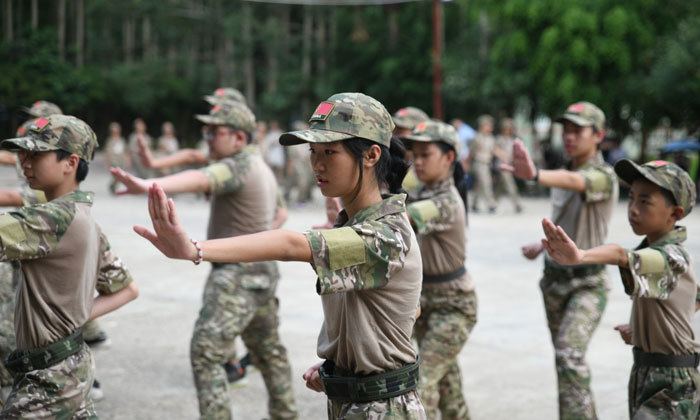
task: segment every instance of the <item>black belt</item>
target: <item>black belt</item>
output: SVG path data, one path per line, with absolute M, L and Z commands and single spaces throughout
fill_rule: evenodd
M 697 368 L 700 363 L 700 354 L 696 353 L 688 355 L 671 355 L 655 353 L 648 353 L 635 346 L 633 349 L 634 365 L 656 367 L 686 367 Z
M 457 278 L 461 276 L 466 273 L 466 267 L 462 266 L 454 271 L 449 273 L 436 275 L 430 275 L 423 273 L 423 283 L 437 283 L 449 281 Z
M 600 273 L 605 269 L 605 265 L 598 264 L 571 266 L 556 266 L 552 264 L 548 264 L 545 260 L 544 272 L 546 276 L 563 277 L 568 277 L 573 278 L 584 277 Z
M 419 376 L 419 357 L 415 362 L 404 366 L 398 369 L 373 375 L 363 376 L 340 376 L 345 372 L 335 366 L 334 362 L 327 359 L 319 369 L 324 391 L 329 399 L 346 402 L 366 402 L 392 398 L 409 392 L 416 389 Z
M 80 351 L 84 342 L 81 328 L 78 328 L 75 332 L 65 337 L 45 346 L 28 350 L 14 350 L 8 357 L 5 362 L 7 369 L 14 374 L 20 373 L 24 373 L 39 369 L 44 369 L 54 365 L 64 360 Z

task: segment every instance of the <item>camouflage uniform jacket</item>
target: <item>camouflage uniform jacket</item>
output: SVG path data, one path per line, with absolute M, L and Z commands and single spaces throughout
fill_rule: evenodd
M 700 351 L 700 344 L 695 339 L 692 327 L 695 310 L 696 287 L 692 259 L 682 244 L 687 236 L 685 227 L 678 226 L 653 243 L 648 244 L 646 238 L 636 249 L 628 251 L 629 268 L 619 268 L 626 293 L 631 296 L 633 303 L 630 323 L 633 331 L 632 342 L 646 352 L 668 354 L 690 354 Z
M 132 281 L 131 276 L 118 257 L 111 252 L 108 241 L 90 215 L 89 211 L 93 201 L 92 194 L 76 190 L 46 203 L 23 207 L 11 212 L 0 214 L 0 261 L 21 261 L 22 279 L 18 292 L 15 316 L 15 326 L 18 350 L 41 346 L 57 340 L 71 333 L 86 322 L 91 309 L 95 290 L 102 294 L 113 293 L 122 289 Z
M 423 186 L 416 196 L 410 199 L 407 209 L 417 233 L 423 264 L 424 273 L 430 275 L 439 275 L 452 273 L 464 266 L 466 255 L 466 216 L 463 202 L 454 185 L 453 177 L 451 175 L 430 186 Z M 466 291 L 474 290 L 470 276 L 466 273 L 448 282 L 426 283 L 422 284 L 424 288 L 458 289 Z
M 411 343 L 411 335 L 420 298 L 422 265 L 416 239 L 405 212 L 405 194 L 390 196 L 378 203 L 361 210 L 351 218 L 343 211 L 337 216 L 335 229 L 309 231 L 306 236 L 311 248 L 314 268 L 318 276 L 317 291 L 321 295 L 325 318 L 318 342 L 318 355 L 322 358 L 333 360 L 338 367 L 360 374 L 378 373 L 398 368 L 417 359 Z

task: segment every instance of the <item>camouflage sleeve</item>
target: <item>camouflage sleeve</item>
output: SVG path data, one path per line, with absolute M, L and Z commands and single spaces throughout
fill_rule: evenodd
M 584 200 L 587 202 L 603 201 L 609 199 L 613 192 L 616 178 L 612 168 L 594 167 L 592 168 L 587 168 L 578 172 L 584 177 L 586 186 L 584 193 Z
M 313 264 L 319 279 L 318 284 L 319 295 L 357 290 L 366 290 L 380 288 L 386 285 L 393 274 L 403 267 L 410 244 L 410 227 L 399 213 L 376 221 L 368 221 L 356 225 L 327 230 L 316 230 L 306 233 L 312 252 Z
M 244 176 L 247 171 L 245 165 L 232 159 L 225 159 L 201 169 L 209 179 L 210 185 L 210 193 L 215 194 L 223 194 L 239 190 L 244 184 Z
M 671 244 L 661 247 L 652 247 L 628 251 L 628 259 L 629 269 L 620 269 L 626 293 L 632 296 L 665 300 L 670 294 L 675 289 L 679 276 L 688 270 L 690 263 L 689 257 L 681 247 L 675 244 Z
M 451 194 L 442 194 L 431 198 L 411 203 L 407 206 L 407 210 L 416 228 L 417 234 L 427 234 L 433 232 L 440 232 L 448 230 L 451 228 L 455 218 L 455 205 L 457 204 Z
M 19 208 L 15 211 L 0 214 L 0 261 L 32 259 L 44 257 L 54 249 L 73 220 L 75 213 L 75 205 L 71 202 L 57 202 Z
M 134 280 L 131 275 L 122 262 L 111 250 L 110 244 L 104 234 L 100 231 L 100 255 L 98 276 L 96 286 L 98 293 L 103 294 L 109 294 L 114 293 L 122 289 Z
M 27 206 L 26 207 L 47 202 L 46 197 L 44 192 L 39 190 L 34 190 L 25 185 L 19 192 L 22 200 L 23 206 Z

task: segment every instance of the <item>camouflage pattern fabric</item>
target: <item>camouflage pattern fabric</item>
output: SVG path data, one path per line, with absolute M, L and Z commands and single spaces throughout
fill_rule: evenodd
M 4 361 L 15 348 L 14 318 L 14 314 L 16 287 L 16 281 L 15 270 L 12 263 L 3 261 L 0 265 L 0 387 L 11 386 L 13 382 L 12 376 L 5 368 Z
M 87 162 L 91 161 L 94 156 L 94 152 L 98 144 L 96 136 L 92 129 L 83 121 L 73 116 L 59 115 L 52 115 L 35 120 L 29 128 L 25 136 L 6 140 L 0 143 L 0 148 L 8 150 L 24 150 L 40 152 L 56 150 L 62 150 L 75 154 Z
M 327 408 L 328 420 L 397 420 L 401 419 L 406 420 L 428 420 L 427 416 L 416 391 L 412 391 L 402 395 L 388 399 L 363 403 L 343 402 L 328 400 Z
M 415 321 L 414 334 L 417 340 L 421 356 L 419 394 L 429 419 L 438 419 L 438 411 L 443 419 L 469 419 L 469 413 L 462 389 L 462 379 L 457 358 L 477 320 L 477 299 L 475 293 L 458 290 L 423 289 L 421 296 L 421 316 Z
M 323 294 L 380 288 L 386 285 L 392 275 L 403 267 L 410 244 L 410 232 L 405 227 L 407 222 L 404 216 L 406 195 L 398 193 L 374 205 L 364 208 L 347 221 L 344 226 L 336 229 L 310 231 L 305 234 L 314 255 L 315 269 L 319 279 L 317 285 L 319 293 Z
M 612 167 L 608 165 L 602 160 L 602 156 L 596 156 L 577 169 L 576 172 L 583 176 L 586 186 L 583 199 L 587 202 L 594 202 L 608 200 L 612 195 L 616 193 L 617 182 L 617 178 Z
M 357 137 L 366 139 L 388 147 L 390 146 L 392 132 L 395 127 L 391 116 L 382 104 L 372 97 L 359 93 L 340 93 L 332 96 L 319 104 L 309 120 L 310 126 L 308 130 L 296 131 L 285 133 L 279 138 L 280 144 L 288 146 L 305 142 L 312 142 L 327 143 Z
M 599 323 L 607 303 L 607 291 L 605 285 L 607 273 L 604 269 L 599 273 L 580 278 L 560 277 L 545 274 L 540 283 L 549 327 L 555 350 L 555 363 L 557 372 L 559 399 L 559 419 L 597 419 L 592 391 L 590 385 L 591 377 L 589 368 L 585 360 L 585 354 L 592 335 Z
M 680 274 L 685 273 L 688 269 L 691 261 L 689 256 L 681 244 L 687 237 L 686 227 L 676 226 L 675 229 L 665 235 L 661 239 L 650 246 L 644 240 L 637 249 L 628 252 L 629 269 L 620 269 L 622 279 L 626 293 L 632 296 L 657 299 L 667 299 L 669 295 L 675 288 Z
M 409 106 L 404 108 L 399 109 L 392 117 L 396 127 L 412 130 L 420 123 L 426 122 L 430 121 L 430 118 L 425 112 L 418 108 Z
M 421 201 L 414 201 L 407 206 L 407 210 L 415 226 L 417 234 L 421 235 L 433 232 L 439 232 L 451 229 L 454 223 L 455 217 L 455 210 L 462 211 L 463 207 L 462 203 L 458 202 L 458 198 L 453 194 L 451 188 L 455 185 L 451 176 L 441 180 L 429 187 L 424 187 L 417 195 Z
M 268 406 L 271 419 L 295 419 L 297 415 L 291 382 L 291 373 L 285 347 L 281 343 L 278 333 L 278 304 L 274 294 L 278 274 L 275 261 L 248 265 L 234 264 L 225 264 L 213 269 L 208 278 L 203 297 L 203 306 L 196 322 L 191 343 L 190 356 L 202 419 L 232 419 L 232 412 L 227 377 L 223 365 L 235 351 L 235 338 L 240 335 L 251 355 L 254 365 L 261 371 L 269 396 Z M 267 273 L 268 288 L 251 287 L 260 283 L 251 272 Z M 250 268 L 257 266 L 257 271 Z M 258 279 L 264 275 L 258 274 Z
M 252 111 L 244 103 L 238 102 L 232 102 L 228 101 L 217 104 L 211 109 L 209 115 L 196 115 L 197 119 L 205 124 L 221 126 L 229 126 L 247 133 L 252 133 L 255 128 L 255 117 Z
M 595 105 L 589 102 L 582 101 L 573 104 L 568 107 L 565 113 L 555 119 L 556 122 L 569 121 L 581 127 L 590 126 L 594 127 L 599 131 L 603 129 L 605 124 L 605 116 L 602 110 Z
M 695 185 L 688 173 L 674 163 L 660 160 L 648 162 L 642 165 L 639 165 L 628 159 L 622 159 L 615 164 L 615 171 L 625 182 L 631 185 L 635 179 L 643 178 L 672 193 L 677 205 L 683 207 L 684 211 L 684 216 L 688 215 L 692 210 L 696 200 L 696 190 Z
M 244 95 L 238 90 L 234 88 L 227 87 L 223 87 L 215 90 L 212 95 L 206 95 L 204 98 L 209 104 L 214 106 L 220 104 L 224 102 L 238 102 L 243 104 L 247 104 Z
M 700 374 L 696 368 L 680 367 L 655 367 L 634 365 L 629 380 L 629 409 L 630 419 L 645 420 L 697 419 L 700 412 Z
M 50 115 L 57 114 L 63 114 L 62 110 L 55 104 L 51 102 L 41 100 L 33 103 L 31 107 L 27 108 L 24 108 L 25 112 L 34 117 L 46 117 Z
M 417 124 L 410 135 L 409 135 L 404 138 L 411 141 L 426 142 L 443 142 L 454 148 L 457 153 L 459 153 L 459 144 L 456 130 L 452 125 L 437 121 L 428 121 Z
M 12 392 L 9 396 L 0 415 L 2 419 L 15 419 L 38 418 L 55 420 L 64 419 L 98 419 L 91 399 L 88 395 L 94 379 L 94 363 L 91 353 L 84 343 L 79 352 L 48 368 L 17 374 Z
M 215 195 L 229 193 L 243 188 L 244 176 L 250 168 L 250 156 L 253 154 L 260 154 L 256 146 L 249 145 L 244 147 L 233 155 L 218 161 L 202 169 L 209 180 L 210 186 L 210 194 Z

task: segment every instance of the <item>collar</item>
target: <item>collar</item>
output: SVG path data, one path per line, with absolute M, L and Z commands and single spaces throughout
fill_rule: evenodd
M 454 178 L 451 172 L 448 176 L 438 181 L 434 184 L 429 186 L 424 184 L 418 194 L 419 198 L 424 198 L 431 197 L 436 194 L 440 192 L 449 190 L 450 188 L 454 186 Z
M 406 211 L 405 205 L 406 195 L 404 194 L 395 194 L 391 195 L 388 195 L 381 201 L 373 205 L 367 207 L 359 211 L 352 219 L 348 219 L 347 214 L 344 209 L 339 213 L 334 224 L 334 227 L 348 226 L 367 221 L 377 220 L 388 215 L 404 212 Z
M 594 166 L 599 166 L 605 164 L 605 160 L 604 159 L 601 151 L 597 150 L 595 154 L 591 158 L 578 168 L 574 169 L 577 171 L 585 169 Z M 566 164 L 566 168 L 569 170 L 574 170 L 572 166 L 573 163 L 570 159 Z
M 94 192 L 87 192 L 79 190 L 75 190 L 65 194 L 64 195 L 53 200 L 54 201 L 63 201 L 82 202 L 87 203 L 91 205 L 93 204 Z
M 687 232 L 686 227 L 682 226 L 676 226 L 659 239 L 651 244 L 648 244 L 646 237 L 636 249 L 640 249 L 645 248 L 651 246 L 660 247 L 669 244 L 680 244 L 687 239 Z

